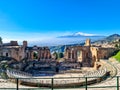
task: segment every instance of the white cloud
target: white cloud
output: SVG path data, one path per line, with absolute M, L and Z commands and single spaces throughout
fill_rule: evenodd
M 43 35 L 39 33 L 21 33 L 17 32 L 19 33 L 7 33 L 1 34 L 1 36 L 3 39 L 3 41 L 7 42 L 11 40 L 24 41 L 22 40 L 33 41 L 41 41 L 47 39 L 51 38 L 50 37 L 46 37 Z

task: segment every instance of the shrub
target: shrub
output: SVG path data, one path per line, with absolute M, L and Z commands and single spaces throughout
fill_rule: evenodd
M 112 57 L 114 58 L 120 62 L 120 51 L 114 56 Z

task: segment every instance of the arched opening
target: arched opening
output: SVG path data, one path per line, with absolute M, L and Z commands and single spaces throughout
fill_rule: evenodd
M 89 58 L 89 55 L 87 51 L 86 56 L 86 58 Z
M 70 52 L 68 52 L 68 58 L 70 58 Z
M 104 59 L 107 59 L 107 56 L 104 56 Z
M 38 53 L 39 52 L 35 51 L 33 53 L 33 59 L 38 59 Z
M 6 57 L 8 57 L 8 53 L 6 53 Z
M 79 50 L 77 52 L 77 60 L 80 62 L 82 62 L 83 58 L 82 56 L 82 52 L 83 51 Z

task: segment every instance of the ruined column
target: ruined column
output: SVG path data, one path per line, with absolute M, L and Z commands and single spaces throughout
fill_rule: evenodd
M 66 59 L 70 59 L 71 55 L 70 56 L 70 52 L 71 51 L 67 50 L 67 54 Z
M 42 49 L 40 54 L 41 58 L 39 59 L 43 59 L 43 51 Z
M 75 49 L 74 54 L 74 58 L 76 62 L 77 60 L 77 51 Z
M 47 59 L 47 50 L 45 50 L 44 54 L 44 58 Z
M 85 44 L 85 46 L 91 46 L 91 40 L 90 39 L 86 39 Z
M 38 60 L 40 60 L 41 54 L 40 56 L 41 50 L 39 46 L 38 53 Z
M 72 49 L 71 51 L 71 60 L 72 58 Z
M 98 54 L 98 52 L 99 54 L 98 49 L 96 49 L 96 60 L 98 63 L 99 59 L 99 58 Z

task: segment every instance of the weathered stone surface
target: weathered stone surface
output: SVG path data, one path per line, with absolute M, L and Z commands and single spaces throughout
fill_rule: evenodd
M 107 48 L 95 46 L 91 46 L 90 41 L 91 40 L 87 39 L 85 45 L 83 46 L 77 46 L 67 47 L 65 51 L 65 56 L 64 54 L 65 58 L 66 59 L 70 61 L 79 62 L 80 62 L 82 66 L 88 67 L 89 66 L 93 66 L 91 67 L 97 66 L 95 62 L 99 62 L 100 59 L 105 59 L 109 57 L 110 57 L 111 53 L 112 53 L 116 50 L 113 48 Z
M 17 41 L 12 41 L 11 40 L 10 45 L 5 45 L 1 47 L 0 48 L 0 56 L 4 56 L 11 57 L 17 60 L 18 61 L 19 61 L 25 58 L 32 60 L 35 59 L 39 60 L 42 59 L 50 59 L 51 57 L 50 51 L 48 47 L 38 47 L 36 46 L 32 47 L 28 47 L 27 45 L 27 41 L 23 41 L 23 45 L 21 46 L 18 45 Z
M 83 46 L 77 46 L 67 47 L 65 51 L 64 58 L 66 60 L 72 62 L 78 62 L 82 65 L 80 66 L 87 67 L 93 67 L 95 66 L 96 68 L 95 62 L 99 62 L 99 59 L 105 59 L 109 57 L 110 57 L 111 53 L 113 53 L 115 49 L 113 48 L 107 48 L 95 46 L 91 46 L 90 39 L 87 39 L 85 45 Z M 10 41 L 11 45 L 9 44 L 4 45 L 0 47 L 0 56 L 6 56 L 11 57 L 17 60 L 18 61 L 23 60 L 21 59 L 27 58 L 29 60 L 44 60 L 51 59 L 51 55 L 50 51 L 48 47 L 40 47 L 36 46 L 30 47 L 27 46 L 27 41 L 23 41 L 23 45 L 19 46 L 16 41 Z

